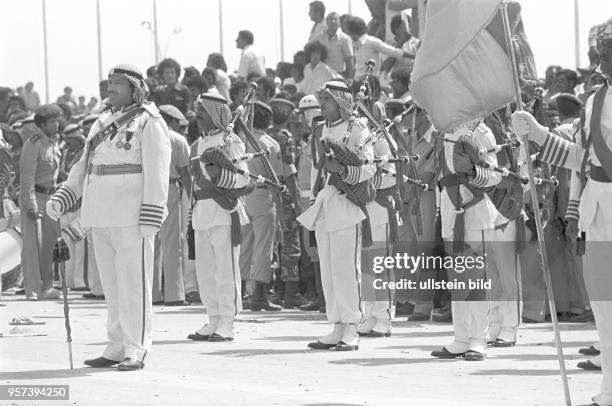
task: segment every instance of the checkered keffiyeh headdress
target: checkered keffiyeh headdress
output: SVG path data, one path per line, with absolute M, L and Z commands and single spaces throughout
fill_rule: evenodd
M 218 129 L 222 130 L 226 130 L 232 119 L 232 114 L 226 99 L 213 93 L 205 93 L 200 95 L 194 103 L 194 108 L 197 109 L 198 105 L 205 109 L 207 113 L 211 116 L 213 122 Z
M 328 93 L 332 97 L 339 107 L 341 118 L 345 120 L 349 119 L 353 114 L 353 98 L 349 88 L 342 82 L 336 81 L 330 81 L 325 84 L 323 88 L 315 93 L 315 95 L 320 104 L 320 96 L 324 93 Z
M 132 65 L 124 64 L 116 66 L 109 71 L 109 78 L 114 75 L 117 75 L 129 81 L 133 88 L 132 98 L 135 103 L 142 103 L 146 102 L 149 94 L 149 90 L 142 74 L 139 69 Z

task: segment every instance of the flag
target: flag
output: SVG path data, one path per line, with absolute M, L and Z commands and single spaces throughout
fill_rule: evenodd
M 481 119 L 515 100 L 514 78 L 506 45 L 500 9 L 503 0 L 428 0 L 426 14 L 427 23 L 422 44 L 416 56 L 410 87 L 412 97 L 416 104 L 425 109 L 437 130 L 451 132 L 457 127 L 470 120 Z M 507 7 L 520 72 L 525 79 L 535 78 L 533 55 L 525 36 L 518 3 L 510 2 Z

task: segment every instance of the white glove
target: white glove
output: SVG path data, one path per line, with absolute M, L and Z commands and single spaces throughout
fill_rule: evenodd
M 535 118 L 529 113 L 525 111 L 518 111 L 512 114 L 512 126 L 517 135 L 521 137 L 527 135 L 529 140 L 534 142 L 541 146 L 543 145 L 549 132 L 549 129 L 539 124 Z
M 53 199 L 51 199 L 47 201 L 46 206 L 46 212 L 47 214 L 52 220 L 57 221 L 61 215 L 62 214 L 60 201 L 59 202 Z
M 154 236 L 159 230 L 155 227 L 147 225 L 141 225 L 139 226 L 140 230 L 140 234 L 141 238 L 148 238 Z

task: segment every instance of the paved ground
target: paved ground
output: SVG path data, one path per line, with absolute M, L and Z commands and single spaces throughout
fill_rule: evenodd
M 47 324 L 31 328 L 49 335 L 40 337 L 0 337 L 0 384 L 70 384 L 70 400 L 61 402 L 39 401 L 40 405 L 303 405 L 419 405 L 556 406 L 564 404 L 551 324 L 528 325 L 521 328 L 518 347 L 505 349 L 490 349 L 487 361 L 435 360 L 428 355 L 432 350 L 449 343 L 452 337 L 450 324 L 406 322 L 404 317 L 394 323 L 393 337 L 378 339 L 362 339 L 359 352 L 312 351 L 306 348 L 307 341 L 330 330 L 323 315 L 296 311 L 272 313 L 242 313 L 236 326 L 236 340 L 232 343 L 189 342 L 185 336 L 201 326 L 205 319 L 203 307 L 154 307 L 154 347 L 142 372 L 118 372 L 112 369 L 92 369 L 82 367 L 82 360 L 100 355 L 104 347 L 106 310 L 104 302 L 83 300 L 76 293 L 70 294 L 71 316 L 75 370 L 69 370 L 62 302 L 25 302 L 22 296 L 4 297 L 7 307 L 0 307 L 0 332 L 9 331 L 8 321 L 13 317 L 22 315 Z M 578 348 L 589 345 L 597 338 L 593 325 L 563 323 L 562 332 L 573 405 L 589 404 L 591 396 L 598 393 L 602 374 L 578 370 L 575 365 L 582 357 L 576 355 Z M 34 402 L 0 400 L 0 405 L 26 405 Z

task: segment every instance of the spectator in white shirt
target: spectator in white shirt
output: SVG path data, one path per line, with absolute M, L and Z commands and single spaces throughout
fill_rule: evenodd
M 372 72 L 373 76 L 380 76 L 381 70 L 381 56 L 385 55 L 397 58 L 414 58 L 414 55 L 391 46 L 385 43 L 380 39 L 367 34 L 367 28 L 364 20 L 359 17 L 351 17 L 347 23 L 348 32 L 353 41 L 356 63 L 356 67 L 355 80 L 361 80 L 366 72 L 366 62 L 372 58 L 376 63 Z
M 253 76 L 265 76 L 265 58 L 253 48 L 254 38 L 253 33 L 247 30 L 243 30 L 238 33 L 236 41 L 237 48 L 242 50 L 241 57 L 237 74 L 238 78 L 247 79 Z
M 314 94 L 316 91 L 321 89 L 325 83 L 337 79 L 341 79 L 341 75 L 339 74 L 325 63 L 327 56 L 327 51 L 324 45 L 318 42 L 313 42 L 306 45 L 304 51 L 310 63 L 305 66 L 304 71 L 304 78 L 297 90 L 300 91 L 307 95 Z
M 309 36 L 308 43 L 315 41 L 328 29 L 325 22 L 325 6 L 323 2 L 318 0 L 310 3 L 309 6 L 309 17 L 314 23 Z
M 336 71 L 348 78 L 354 77 L 354 54 L 352 41 L 350 37 L 339 29 L 340 25 L 339 14 L 335 12 L 330 12 L 326 19 L 327 31 L 318 38 L 319 42 L 324 45 L 327 51 L 327 55 L 326 64 Z
M 394 36 L 393 46 L 397 47 L 414 56 L 420 45 L 420 40 L 412 36 L 412 21 L 409 15 L 402 13 L 394 16 L 391 20 L 390 25 L 391 31 Z M 393 58 L 388 58 L 383 63 L 383 71 L 385 68 L 394 70 L 399 69 L 406 68 L 412 71 L 414 60 L 413 58 L 403 58 L 399 59 Z
M 215 85 L 219 93 L 229 102 L 231 102 L 229 90 L 231 83 L 229 76 L 227 74 L 227 65 L 222 54 L 218 53 L 211 53 L 208 57 L 206 67 L 215 71 L 216 77 Z

